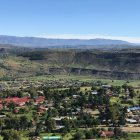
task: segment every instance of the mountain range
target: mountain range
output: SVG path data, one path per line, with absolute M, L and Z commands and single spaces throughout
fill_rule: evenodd
M 136 45 L 129 42 L 121 40 L 102 39 L 99 38 L 95 39 L 55 39 L 47 38 L 29 37 L 22 37 L 14 36 L 0 35 L 0 44 L 8 44 L 17 46 L 21 46 L 33 48 L 94 48 L 98 47 L 100 48 L 104 47 L 111 48 L 112 46 L 116 46 L 120 47 L 124 46 L 126 47 Z

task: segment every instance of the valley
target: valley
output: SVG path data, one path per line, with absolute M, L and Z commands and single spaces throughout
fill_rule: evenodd
M 140 75 L 139 71 L 140 67 L 140 49 L 137 48 L 133 49 L 128 48 L 124 49 L 102 50 L 104 49 L 66 49 L 26 48 L 19 46 L 0 45 L 0 50 L 0 123 L 2 131 L 1 132 L 0 140 L 5 138 L 9 139 L 16 136 L 16 139 L 22 140 L 35 139 L 44 140 L 49 138 L 53 138 L 65 140 L 76 140 L 93 138 L 98 140 L 121 139 L 130 139 L 139 140 L 139 121 L 140 87 Z

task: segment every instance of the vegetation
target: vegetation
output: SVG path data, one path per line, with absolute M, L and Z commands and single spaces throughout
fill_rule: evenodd
M 105 78 L 125 80 L 139 80 L 139 61 L 140 57 L 139 56 L 140 50 L 138 49 L 126 49 L 111 51 L 113 50 L 96 50 L 98 49 L 92 50 L 68 50 L 62 49 L 58 50 L 54 49 L 55 50 L 43 49 L 33 49 L 17 48 L 13 47 L 13 49 L 10 47 L 0 46 L 0 72 L 1 80 L 9 80 L 24 77 L 34 76 L 53 75 L 67 75 L 93 76 L 99 78 Z
M 134 106 L 139 107 L 139 99 L 140 95 L 133 87 L 126 84 L 119 86 L 115 86 L 105 85 L 101 82 L 97 81 L 91 84 L 87 82 L 84 86 L 80 85 L 76 85 L 73 81 L 72 85 L 66 88 L 62 87 L 65 85 L 59 85 L 59 87 L 55 87 L 54 83 L 51 83 L 51 85 L 45 86 L 32 86 L 24 88 L 14 89 L 1 90 L 0 97 L 1 98 L 0 103 L 1 107 L 0 112 L 1 117 L 0 122 L 0 129 L 3 139 L 8 140 L 15 139 L 17 140 L 36 137 L 41 137 L 47 135 L 60 135 L 64 140 L 67 136 L 67 139 L 91 139 L 95 138 L 100 139 L 104 138 L 121 139 L 125 139 L 134 136 L 130 134 L 129 125 L 133 126 L 133 131 L 140 127 L 134 126 L 129 121 L 130 117 L 137 125 L 138 123 L 137 119 L 133 118 L 128 111 L 129 108 Z M 135 116 L 139 114 L 138 109 L 136 112 L 130 112 L 135 114 Z M 114 101 L 116 98 L 116 102 Z
M 61 136 L 61 138 L 65 140 L 92 139 L 135 139 L 139 138 L 139 130 L 140 98 L 140 80 L 131 80 L 134 79 L 140 79 L 137 76 L 138 67 L 134 68 L 136 64 L 133 62 L 139 62 L 139 50 L 136 52 L 131 50 L 131 54 L 128 50 L 119 50 L 119 53 L 107 51 L 91 50 L 93 51 L 73 50 L 23 50 L 22 53 L 19 51 L 13 51 L 8 49 L 9 54 L 2 49 L 0 49 L 1 53 L 0 68 L 0 74 L 1 78 L 0 87 L 0 132 L 1 136 L 0 139 L 5 140 L 23 140 L 46 136 Z M 117 74 L 113 72 L 120 70 Z M 133 132 L 137 132 L 134 136 Z M 111 72 L 114 75 L 110 75 Z

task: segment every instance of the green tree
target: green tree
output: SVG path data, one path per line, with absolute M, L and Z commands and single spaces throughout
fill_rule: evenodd
M 33 99 L 37 98 L 37 93 L 35 88 L 33 87 L 32 86 L 29 90 L 30 97 Z
M 50 118 L 45 120 L 46 129 L 49 133 L 50 132 L 56 128 L 56 121 L 53 119 Z
M 23 90 L 22 92 L 21 90 L 17 92 L 17 97 L 22 98 L 23 96 Z
M 74 136 L 74 140 L 79 140 L 83 137 L 82 136 L 83 133 L 79 131 L 77 132 L 76 132 Z
M 13 130 L 5 130 L 1 132 L 2 137 L 3 135 L 3 140 L 21 140 L 21 137 L 19 132 L 15 130 L 11 129 Z
M 85 138 L 88 139 L 92 139 L 93 138 L 93 134 L 92 131 L 88 130 L 85 132 Z
M 11 110 L 14 110 L 16 106 L 14 102 L 10 102 L 7 107 Z
M 72 128 L 70 120 L 66 118 L 64 118 L 63 120 L 62 118 L 62 123 L 65 127 L 65 131 L 68 132 L 72 131 L 71 130 L 71 126 Z
M 20 119 L 20 125 L 22 129 L 24 129 L 28 128 L 28 124 L 29 122 L 27 116 L 23 115 L 25 116 L 21 116 Z

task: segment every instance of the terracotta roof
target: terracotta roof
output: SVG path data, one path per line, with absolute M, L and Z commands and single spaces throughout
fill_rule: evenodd
M 101 134 L 102 137 L 110 137 L 114 135 L 114 132 L 112 131 L 102 131 Z
M 27 97 L 20 98 L 16 97 L 9 97 L 11 98 L 7 98 L 0 100 L 0 108 L 2 108 L 2 102 L 5 101 L 8 103 L 13 102 L 16 104 L 21 106 L 25 104 L 25 103 L 31 101 L 29 100 L 32 100 Z M 35 102 L 38 104 L 39 103 L 45 100 L 45 97 L 43 96 L 39 96 L 36 100 Z

